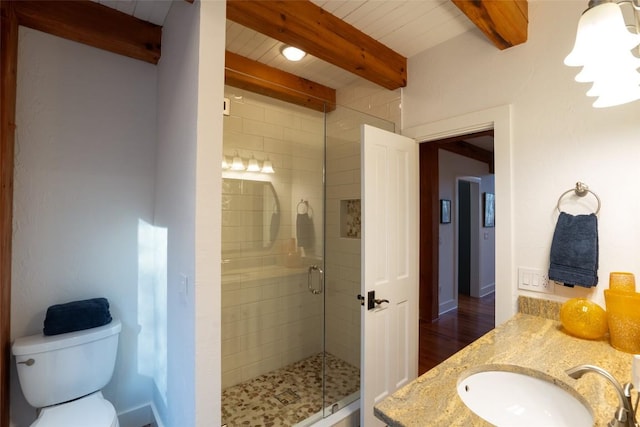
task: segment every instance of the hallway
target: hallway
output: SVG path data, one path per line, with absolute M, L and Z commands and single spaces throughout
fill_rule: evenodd
M 419 341 L 419 375 L 421 375 L 494 328 L 495 318 L 495 292 L 481 298 L 474 298 L 460 293 L 458 303 L 458 308 L 441 315 L 438 320 L 431 323 L 420 321 Z

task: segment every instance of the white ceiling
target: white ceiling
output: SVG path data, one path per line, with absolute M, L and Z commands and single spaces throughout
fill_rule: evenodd
M 139 19 L 159 25 L 163 25 L 165 19 L 171 6 L 172 1 L 164 0 L 91 0 L 120 11 L 126 14 L 134 16 Z

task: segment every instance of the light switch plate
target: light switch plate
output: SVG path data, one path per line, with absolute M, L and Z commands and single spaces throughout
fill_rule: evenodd
M 554 282 L 549 280 L 546 272 L 539 269 L 520 267 L 518 269 L 518 289 L 544 293 L 554 293 Z

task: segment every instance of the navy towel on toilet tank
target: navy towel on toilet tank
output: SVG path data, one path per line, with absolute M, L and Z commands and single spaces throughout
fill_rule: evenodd
M 44 322 L 44 327 L 43 331 L 44 335 L 54 335 L 82 330 L 88 329 L 105 325 L 111 322 L 112 318 L 109 309 L 109 301 L 105 298 L 95 298 L 87 300 L 75 301 L 62 304 L 53 305 L 48 308 Z
M 572 287 L 576 285 L 584 287 L 596 286 L 598 282 L 597 272 L 598 268 L 598 239 L 597 218 L 595 214 L 573 216 L 561 211 L 554 233 L 551 248 L 550 258 L 549 279 L 562 283 L 566 286 Z

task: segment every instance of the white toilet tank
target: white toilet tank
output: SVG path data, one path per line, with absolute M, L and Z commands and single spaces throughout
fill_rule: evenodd
M 109 324 L 95 328 L 74 332 L 50 336 L 39 334 L 15 339 L 11 351 L 15 355 L 20 386 L 27 401 L 33 407 L 40 408 L 72 400 L 102 389 L 110 380 L 114 371 L 121 321 L 114 319 Z

